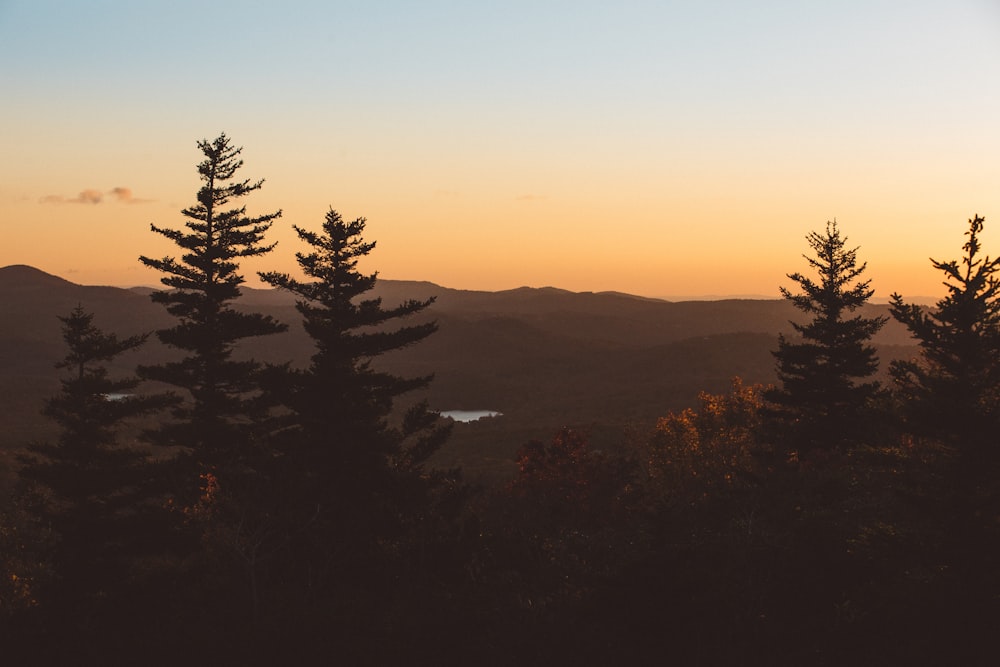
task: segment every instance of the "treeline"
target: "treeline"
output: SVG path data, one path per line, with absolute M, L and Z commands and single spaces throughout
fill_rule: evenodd
M 241 202 L 263 183 L 239 178 L 241 150 L 224 135 L 201 143 L 200 190 L 182 229 L 151 228 L 176 244 L 180 255 L 139 260 L 162 273 L 165 289 L 152 295 L 176 320 L 154 334 L 176 354 L 165 364 L 137 367 L 133 377 L 111 377 L 105 365 L 144 344 L 148 335 L 122 337 L 100 330 L 83 304 L 61 318 L 66 348 L 61 392 L 48 401 L 44 413 L 61 427 L 58 441 L 30 444 L 20 458 L 20 486 L 5 506 L 0 524 L 0 650 L 18 664 L 616 664 L 987 664 L 1000 611 L 1000 305 L 999 260 L 981 256 L 982 217 L 971 219 L 961 260 L 932 263 L 944 276 L 949 293 L 929 310 L 893 295 L 892 316 L 907 326 L 920 346 L 919 358 L 891 364 L 891 387 L 874 381 L 879 362 L 870 340 L 887 320 L 855 314 L 873 295 L 857 255 L 834 222 L 807 237 L 809 272 L 788 274 L 797 287 L 781 291 L 804 315 L 775 351 L 778 386 L 745 386 L 737 377 L 729 394 L 700 396 L 698 407 L 662 418 L 651 433 L 625 433 L 618 448 L 597 450 L 571 428 L 520 448 L 516 477 L 500 488 L 476 488 L 427 462 L 448 436 L 449 422 L 406 395 L 429 384 L 431 377 L 402 378 L 380 369 L 378 357 L 432 336 L 434 323 L 405 324 L 433 300 L 387 305 L 368 295 L 377 278 L 357 268 L 375 244 L 364 240 L 365 219 L 347 221 L 330 209 L 319 231 L 295 227 L 306 249 L 296 254 L 303 278 L 266 271 L 261 280 L 292 293 L 315 351 L 307 367 L 263 364 L 239 354 L 241 340 L 283 332 L 287 324 L 232 306 L 241 291 L 240 260 L 271 252 L 265 236 L 281 212 L 250 217 Z

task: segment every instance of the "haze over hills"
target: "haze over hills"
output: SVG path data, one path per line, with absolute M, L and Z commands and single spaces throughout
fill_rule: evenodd
M 488 292 L 448 289 L 428 282 L 380 280 L 371 294 L 390 304 L 435 296 L 437 301 L 419 317 L 437 320 L 440 331 L 423 342 L 378 361 L 397 373 L 436 376 L 425 396 L 435 409 L 492 409 L 504 413 L 503 418 L 460 426 L 441 455 L 443 462 L 477 469 L 487 451 L 503 462 L 528 438 L 545 438 L 562 425 L 587 426 L 599 442 L 620 440 L 623 427 L 649 428 L 666 412 L 694 404 L 700 391 L 724 392 L 735 374 L 750 382 L 771 382 L 774 378 L 773 350 L 778 332 L 791 333 L 790 321 L 799 315 L 785 300 L 741 300 L 671 302 L 617 293 L 576 293 L 549 287 Z M 32 438 L 50 435 L 50 427 L 37 416 L 45 397 L 57 392 L 59 373 L 52 366 L 64 353 L 58 319 L 79 304 L 95 314 L 95 324 L 106 331 L 129 335 L 169 325 L 173 318 L 148 298 L 149 288 L 128 289 L 78 285 L 27 266 L 0 267 L 0 419 L 5 427 L 0 446 L 17 447 Z M 312 343 L 302 330 L 292 296 L 281 291 L 245 288 L 239 306 L 269 314 L 290 325 L 288 333 L 249 342 L 240 352 L 270 362 L 308 363 Z M 904 328 L 891 321 L 876 338 L 883 360 L 911 354 L 910 340 Z M 120 360 L 115 372 L 131 372 L 134 366 L 172 354 L 153 338 L 140 352 Z M 886 305 L 870 305 L 864 315 L 886 314 Z

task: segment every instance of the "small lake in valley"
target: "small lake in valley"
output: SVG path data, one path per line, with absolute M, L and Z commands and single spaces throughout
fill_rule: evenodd
M 484 418 L 502 416 L 501 412 L 489 410 L 448 410 L 438 413 L 443 417 L 450 418 L 457 422 L 472 422 Z

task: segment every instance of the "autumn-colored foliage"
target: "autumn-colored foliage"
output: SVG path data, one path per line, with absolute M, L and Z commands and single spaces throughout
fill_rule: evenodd
M 750 483 L 756 474 L 760 461 L 753 455 L 762 449 L 761 437 L 763 422 L 762 413 L 764 388 L 758 385 L 746 386 L 739 377 L 733 379 L 731 392 L 727 394 L 700 393 L 698 409 L 689 408 L 662 418 L 658 422 L 649 446 L 649 475 L 654 486 L 662 494 L 694 503 Z
M 0 512 L 0 625 L 13 614 L 38 605 L 35 579 L 44 568 L 37 555 L 41 543 L 44 539 L 43 531 L 38 528 L 19 507 L 14 505 Z
M 622 461 L 590 448 L 585 435 L 577 430 L 562 428 L 549 444 L 533 441 L 521 447 L 517 454 L 518 476 L 509 484 L 512 495 L 530 498 L 550 508 L 561 508 L 567 512 L 582 515 L 610 508 L 622 502 L 630 490 L 621 473 Z

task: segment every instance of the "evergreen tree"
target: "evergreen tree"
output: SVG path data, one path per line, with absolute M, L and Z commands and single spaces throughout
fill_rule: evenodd
M 794 425 L 792 432 L 796 448 L 828 447 L 850 435 L 862 410 L 878 389 L 878 383 L 868 380 L 877 371 L 878 361 L 870 340 L 888 320 L 883 317 L 868 318 L 849 315 L 867 303 L 873 294 L 869 280 L 858 280 L 867 267 L 866 263 L 857 264 L 857 248 L 848 249 L 835 221 L 827 223 L 825 233 L 811 232 L 806 239 L 816 256 L 803 256 L 818 275 L 818 281 L 797 272 L 787 275 L 803 290 L 796 294 L 781 286 L 781 294 L 798 309 L 813 317 L 805 324 L 791 323 L 801 339 L 793 341 L 779 335 L 779 349 L 774 352 L 781 387 L 769 392 L 767 397 L 775 403 L 784 421 Z
M 239 260 L 269 253 L 275 245 L 263 245 L 264 236 L 281 211 L 248 218 L 245 206 L 226 206 L 259 189 L 263 182 L 236 179 L 236 172 L 242 167 L 241 148 L 234 147 L 224 133 L 214 140 L 197 142 L 205 158 L 197 167 L 203 184 L 197 195 L 197 204 L 184 210 L 186 231 L 151 226 L 153 231 L 172 240 L 185 252 L 180 259 L 139 257 L 142 263 L 166 274 L 160 281 L 170 289 L 153 293 L 152 298 L 180 320 L 175 326 L 156 332 L 162 342 L 187 354 L 182 359 L 140 369 L 141 376 L 185 389 L 190 399 L 174 408 L 175 422 L 164 425 L 155 436 L 156 444 L 182 446 L 193 452 L 196 460 L 209 469 L 239 468 L 251 460 L 256 427 L 264 421 L 267 407 L 258 386 L 262 366 L 254 360 L 233 359 L 234 346 L 244 339 L 282 332 L 286 327 L 269 316 L 237 310 L 233 306 L 244 280 L 239 271 Z
M 383 307 L 381 298 L 363 298 L 376 284 L 377 274 L 363 275 L 357 268 L 358 259 L 369 254 L 376 243 L 363 241 L 364 217 L 347 223 L 332 209 L 327 213 L 321 235 L 295 226 L 298 236 L 312 247 L 312 251 L 295 255 L 303 273 L 314 281 L 303 282 L 281 272 L 261 273 L 263 281 L 298 295 L 297 308 L 303 317 L 304 328 L 317 345 L 308 369 L 287 375 L 284 388 L 285 403 L 294 411 L 299 453 L 310 460 L 310 469 L 319 474 L 349 478 L 357 485 L 390 471 L 418 471 L 440 442 L 438 434 L 428 439 L 418 434 L 436 433 L 436 416 L 421 403 L 407 413 L 400 429 L 390 426 L 388 419 L 398 396 L 426 386 L 431 377 L 403 378 L 377 369 L 372 362 L 383 354 L 417 343 L 436 331 L 437 323 L 427 322 L 394 328 L 386 326 L 393 321 L 421 312 L 435 300 L 410 300 L 391 308 Z
M 993 452 L 1000 423 L 1000 281 L 1000 258 L 981 257 L 979 236 L 985 219 L 977 215 L 971 219 L 961 262 L 931 260 L 933 266 L 945 274 L 948 293 L 930 311 L 913 304 L 906 304 L 899 294 L 892 294 L 892 316 L 907 327 L 920 344 L 921 356 L 920 360 L 898 361 L 891 363 L 891 371 L 900 393 L 906 402 L 911 425 L 916 429 L 958 445 L 975 460 Z
M 317 346 L 307 369 L 287 371 L 280 379 L 276 390 L 293 414 L 280 446 L 295 488 L 289 491 L 290 504 L 300 509 L 291 525 L 309 523 L 295 548 L 296 557 L 311 558 L 324 569 L 345 567 L 346 558 L 360 567 L 374 567 L 387 544 L 393 544 L 411 518 L 426 510 L 437 475 L 426 472 L 422 465 L 447 437 L 448 429 L 438 425 L 438 416 L 422 401 L 413 406 L 398 420 L 394 419 L 394 402 L 403 394 L 427 386 L 430 377 L 402 378 L 375 367 L 377 357 L 421 341 L 437 329 L 433 321 L 392 328 L 393 321 L 422 312 L 433 300 L 410 300 L 391 308 L 383 307 L 380 297 L 364 297 L 375 285 L 377 275 L 359 273 L 356 263 L 376 246 L 363 240 L 364 218 L 346 222 L 331 208 L 319 234 L 295 226 L 298 236 L 312 247 L 309 253 L 297 253 L 298 262 L 309 282 L 276 272 L 260 274 L 263 281 L 296 294 L 305 329 Z M 329 550 L 336 548 L 338 565 L 334 565 Z M 352 544 L 350 551 L 336 545 Z
M 57 590 L 61 603 L 75 605 L 108 597 L 113 587 L 126 580 L 135 558 L 151 546 L 151 534 L 163 526 L 152 518 L 164 514 L 154 483 L 156 469 L 145 452 L 117 442 L 119 428 L 125 420 L 132 420 L 164 406 L 171 398 L 165 395 L 147 396 L 133 394 L 140 380 L 134 377 L 112 378 L 103 364 L 144 344 L 147 335 L 120 338 L 103 332 L 92 324 L 93 316 L 79 307 L 61 319 L 68 354 L 56 367 L 68 370 L 60 393 L 47 401 L 44 412 L 61 427 L 57 442 L 29 445 L 30 454 L 22 457 L 21 477 L 42 487 L 33 504 L 33 511 L 50 525 L 57 537 L 53 565 L 59 579 Z
M 996 619 L 1000 613 L 1000 579 L 996 566 L 996 555 L 1000 550 L 1000 464 L 1000 297 L 1000 259 L 981 255 L 980 235 L 985 219 L 977 215 L 970 219 L 961 261 L 931 261 L 933 266 L 945 274 L 946 295 L 931 310 L 905 303 L 900 294 L 892 294 L 892 315 L 906 326 L 920 344 L 920 356 L 916 359 L 894 362 L 890 368 L 903 404 L 903 414 L 910 433 L 930 439 L 918 450 L 935 452 L 934 444 L 943 444 L 935 473 L 941 481 L 923 492 L 934 496 L 928 507 L 940 522 L 928 541 L 936 546 L 933 554 L 942 564 L 937 569 L 948 574 L 948 594 L 939 606 L 962 610 L 958 623 L 943 622 L 944 631 L 957 638 L 950 644 L 980 646 L 978 638 L 988 633 L 980 619 Z

